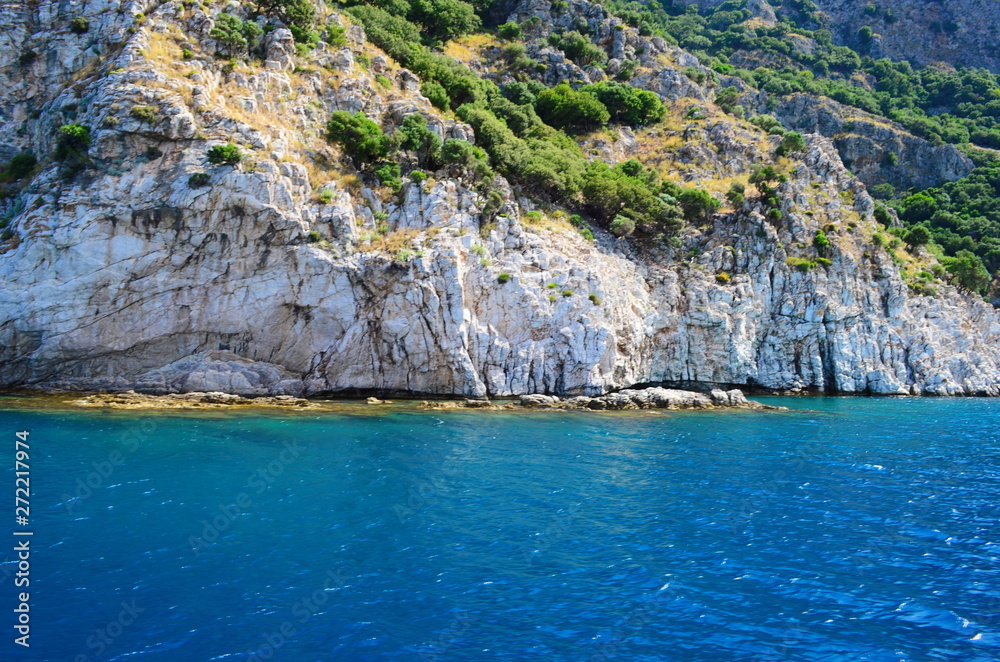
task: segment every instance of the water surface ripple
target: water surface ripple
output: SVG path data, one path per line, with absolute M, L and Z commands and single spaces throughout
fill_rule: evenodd
M 775 660 L 896 662 L 930 660 L 982 662 L 1000 660 L 1000 402 L 994 400 L 811 398 L 779 401 L 799 412 L 501 414 L 477 412 L 267 413 L 210 414 L 38 410 L 0 401 L 2 430 L 31 430 L 33 496 L 32 643 L 30 654 L 4 641 L 16 659 L 137 662 L 381 660 L 706 662 Z M 13 606 L 13 552 L 0 553 L 6 605 Z

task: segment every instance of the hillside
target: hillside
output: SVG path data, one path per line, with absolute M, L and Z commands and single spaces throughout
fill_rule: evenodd
M 6 159 L 0 258 L 0 386 L 32 388 L 298 394 L 390 392 L 504 396 L 527 393 L 598 394 L 642 383 L 733 385 L 767 390 L 1000 395 L 1000 317 L 988 302 L 995 210 L 977 207 L 980 230 L 967 232 L 972 190 L 990 176 L 992 116 L 967 107 L 915 130 L 931 75 L 916 74 L 914 103 L 890 113 L 869 70 L 886 66 L 769 15 L 767 3 L 730 3 L 701 14 L 672 14 L 629 5 L 527 0 L 515 6 L 472 6 L 458 0 L 317 7 L 307 0 L 251 6 L 166 2 L 72 8 L 47 1 L 2 8 L 0 157 Z M 734 50 L 706 27 L 723 13 L 754 42 Z M 953 79 L 995 86 L 993 74 L 958 72 Z M 777 58 L 787 45 L 813 55 Z
M 777 16 L 784 16 L 807 25 L 829 29 L 837 43 L 861 50 L 874 57 L 911 61 L 916 67 L 938 63 L 955 67 L 982 67 L 1000 73 L 1000 54 L 995 37 L 1000 29 L 1000 13 L 979 0 L 930 0 L 925 2 L 910 0 L 874 0 L 861 2 L 850 0 L 788 0 L 769 3 L 763 0 L 754 3 L 765 12 L 768 5 Z M 725 4 L 724 0 L 697 0 L 700 7 L 713 9 Z M 872 29 L 872 37 L 864 37 L 861 32 L 866 26 Z M 672 3 L 681 7 L 692 3 L 686 2 Z

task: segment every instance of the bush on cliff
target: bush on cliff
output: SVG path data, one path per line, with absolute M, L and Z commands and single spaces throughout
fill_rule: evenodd
M 535 107 L 539 117 L 551 126 L 573 132 L 584 132 L 604 126 L 610 120 L 610 113 L 594 94 L 584 91 L 575 91 L 566 83 L 541 91 L 537 96 Z
M 634 127 L 651 124 L 661 120 L 667 111 L 657 95 L 647 90 L 639 90 L 627 84 L 608 81 L 602 81 L 595 84 L 583 86 L 579 91 L 591 94 L 599 100 L 606 108 L 610 115 L 611 120 L 624 123 Z
M 211 147 L 207 153 L 207 160 L 211 163 L 217 165 L 228 165 L 232 166 L 236 165 L 242 161 L 243 155 L 239 147 L 233 143 L 229 143 L 224 145 L 216 145 Z
M 312 0 L 258 0 L 256 4 L 259 12 L 268 18 L 277 18 L 291 27 L 295 27 L 301 30 L 310 30 L 315 22 L 316 8 Z
M 363 113 L 351 113 L 347 111 L 334 111 L 327 125 L 327 140 L 339 144 L 346 153 L 351 156 L 357 166 L 362 166 L 387 157 L 390 151 L 391 143 L 390 139 L 385 135 L 380 127 Z
M 955 257 L 948 257 L 943 260 L 944 267 L 954 278 L 958 285 L 974 293 L 984 293 L 989 285 L 990 281 L 990 276 L 981 259 L 969 250 L 959 250 Z
M 75 123 L 60 126 L 58 131 L 55 155 L 57 159 L 64 160 L 83 157 L 92 140 L 89 127 Z

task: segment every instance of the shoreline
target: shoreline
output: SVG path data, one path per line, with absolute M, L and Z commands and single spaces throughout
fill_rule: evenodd
M 273 396 L 244 396 L 215 392 L 197 392 L 178 394 L 144 394 L 131 391 L 110 393 L 104 392 L 78 392 L 42 393 L 34 391 L 0 392 L 0 406 L 5 401 L 44 408 L 116 410 L 177 411 L 233 411 L 243 409 L 314 412 L 400 410 L 435 411 L 578 411 L 729 410 L 782 411 L 788 408 L 768 405 L 749 400 L 737 389 L 726 391 L 715 389 L 709 393 L 654 387 L 642 389 L 627 389 L 600 396 L 576 396 L 566 398 L 537 394 L 491 399 L 444 397 L 436 398 L 407 396 L 395 398 L 306 398 L 287 395 Z

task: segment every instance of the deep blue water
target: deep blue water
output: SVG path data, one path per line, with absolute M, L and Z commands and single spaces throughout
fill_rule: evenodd
M 785 413 L 574 414 L 454 412 L 216 414 L 30 410 L 0 399 L 0 424 L 12 502 L 14 430 L 29 429 L 32 448 L 32 648 L 13 646 L 13 543 L 2 545 L 0 659 L 153 662 L 228 660 L 649 661 L 995 661 L 1000 652 L 1000 400 L 811 398 L 770 400 L 808 411 Z M 4 538 L 14 529 L 12 504 Z

